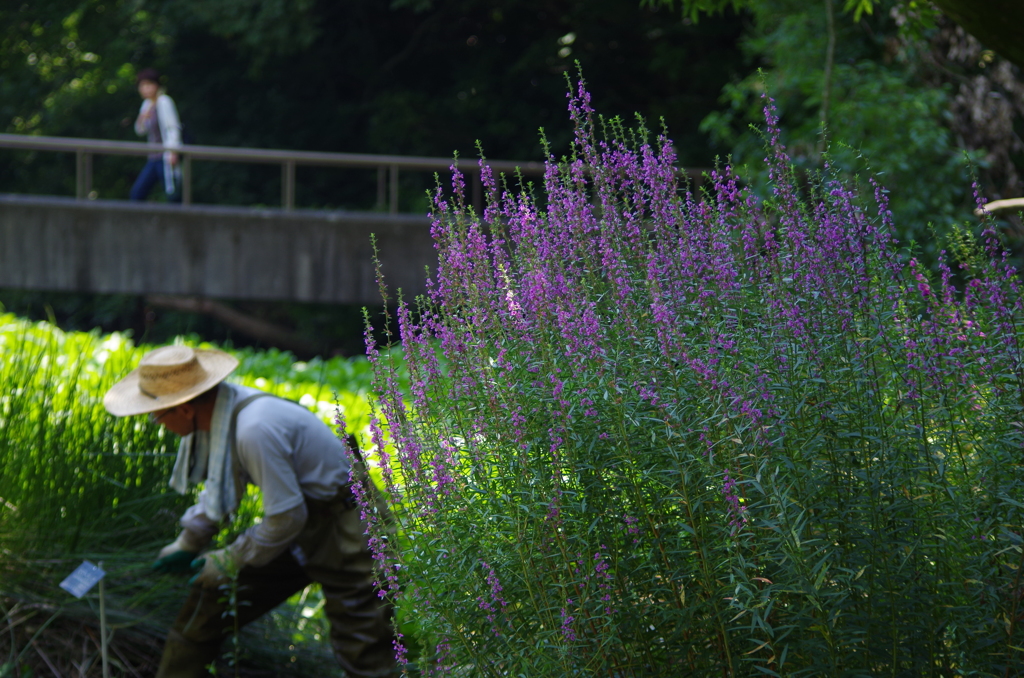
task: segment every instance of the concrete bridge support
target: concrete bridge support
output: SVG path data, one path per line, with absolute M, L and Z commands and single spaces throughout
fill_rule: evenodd
M 390 290 L 401 288 L 406 299 L 424 291 L 425 267 L 436 268 L 436 257 L 426 216 L 352 212 L 289 211 L 270 209 L 172 205 L 28 196 L 0 195 L 0 288 L 109 293 L 189 295 L 213 298 L 364 304 L 380 304 L 372 259 L 371 234 L 375 235 L 383 271 Z

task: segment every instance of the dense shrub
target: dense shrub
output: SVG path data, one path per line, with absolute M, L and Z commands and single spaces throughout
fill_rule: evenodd
M 1020 285 L 989 226 L 979 236 L 954 232 L 933 276 L 896 243 L 885 190 L 857 196 L 830 173 L 799 184 L 778 138 L 777 119 L 767 99 L 766 159 L 773 194 L 762 202 L 747 192 L 728 166 L 714 172 L 701 196 L 680 187 L 669 141 L 595 117 L 582 84 L 569 103 L 577 134 L 570 157 L 547 162 L 544 205 L 483 171 L 490 200 L 481 216 L 469 208 L 459 176 L 450 194 L 437 190 L 432 222 L 441 264 L 425 299 L 400 305 L 396 320 L 411 377 L 411 396 L 403 397 L 389 359 L 368 349 L 377 370 L 378 412 L 372 427 L 399 530 L 372 513 L 382 587 L 420 624 L 418 669 L 425 674 L 511 676 L 640 675 L 1016 675 L 1023 669 L 1021 583 L 1024 496 Z M 406 637 L 400 657 L 417 643 Z

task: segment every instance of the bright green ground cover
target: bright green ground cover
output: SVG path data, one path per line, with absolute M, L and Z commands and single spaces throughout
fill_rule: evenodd
M 0 676 L 32 666 L 45 671 L 43 656 L 72 672 L 69 661 L 99 669 L 94 643 L 82 626 L 95 625 L 96 592 L 77 602 L 57 585 L 83 558 L 106 563 L 108 607 L 118 631 L 114 642 L 123 656 L 114 656 L 115 675 L 130 675 L 129 665 L 145 675 L 158 648 L 161 630 L 175 614 L 184 594 L 184 581 L 177 577 L 150 574 L 149 566 L 157 549 L 175 536 L 177 518 L 193 498 L 179 496 L 166 486 L 178 439 L 139 417 L 116 419 L 102 409 L 102 396 L 111 385 L 134 366 L 148 347 L 136 347 L 125 335 L 65 332 L 47 323 L 33 323 L 11 315 L 0 315 L 0 540 L 0 629 Z M 365 396 L 372 374 L 364 358 L 296 362 L 288 352 L 233 350 L 242 362 L 233 379 L 299 402 L 332 423 L 337 401 L 345 413 L 349 432 L 360 433 L 368 422 Z M 246 645 L 252 664 L 277 667 L 277 675 L 329 675 L 333 668 L 320 639 L 326 627 L 318 610 L 318 593 L 311 589 L 249 632 Z M 258 508 L 258 495 L 251 495 L 246 503 L 250 517 Z

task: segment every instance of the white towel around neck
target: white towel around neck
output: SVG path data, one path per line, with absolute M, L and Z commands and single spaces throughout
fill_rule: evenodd
M 203 510 L 207 517 L 215 522 L 219 522 L 236 511 L 240 500 L 233 471 L 233 449 L 235 441 L 231 439 L 231 417 L 238 395 L 238 387 L 222 382 L 219 386 L 208 435 L 198 432 L 182 437 L 169 483 L 170 487 L 181 494 L 185 494 L 190 483 L 198 483 L 205 479 L 205 489 L 202 499 Z M 193 451 L 196 457 L 193 463 Z

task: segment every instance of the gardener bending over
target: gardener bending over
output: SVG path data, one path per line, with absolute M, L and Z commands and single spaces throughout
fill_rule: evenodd
M 115 416 L 149 414 L 150 419 L 182 437 L 169 485 L 184 494 L 189 484 L 205 482 L 198 504 L 185 511 L 177 539 L 162 550 L 153 568 L 164 572 L 198 570 L 186 601 L 168 636 L 157 678 L 197 678 L 208 675 L 205 667 L 217 658 L 227 623 L 217 587 L 227 581 L 226 573 L 237 570 L 239 593 L 238 617 L 241 625 L 256 619 L 314 581 L 321 583 L 334 651 L 342 667 L 352 676 L 384 676 L 393 673 L 391 608 L 376 595 L 365 527 L 351 497 L 349 464 L 342 443 L 325 424 L 301 406 L 257 390 L 222 382 L 239 364 L 233 356 L 217 350 L 168 345 L 145 354 L 138 367 L 108 391 L 103 404 Z M 264 519 L 227 547 L 198 556 L 237 508 L 248 482 L 262 489 Z

